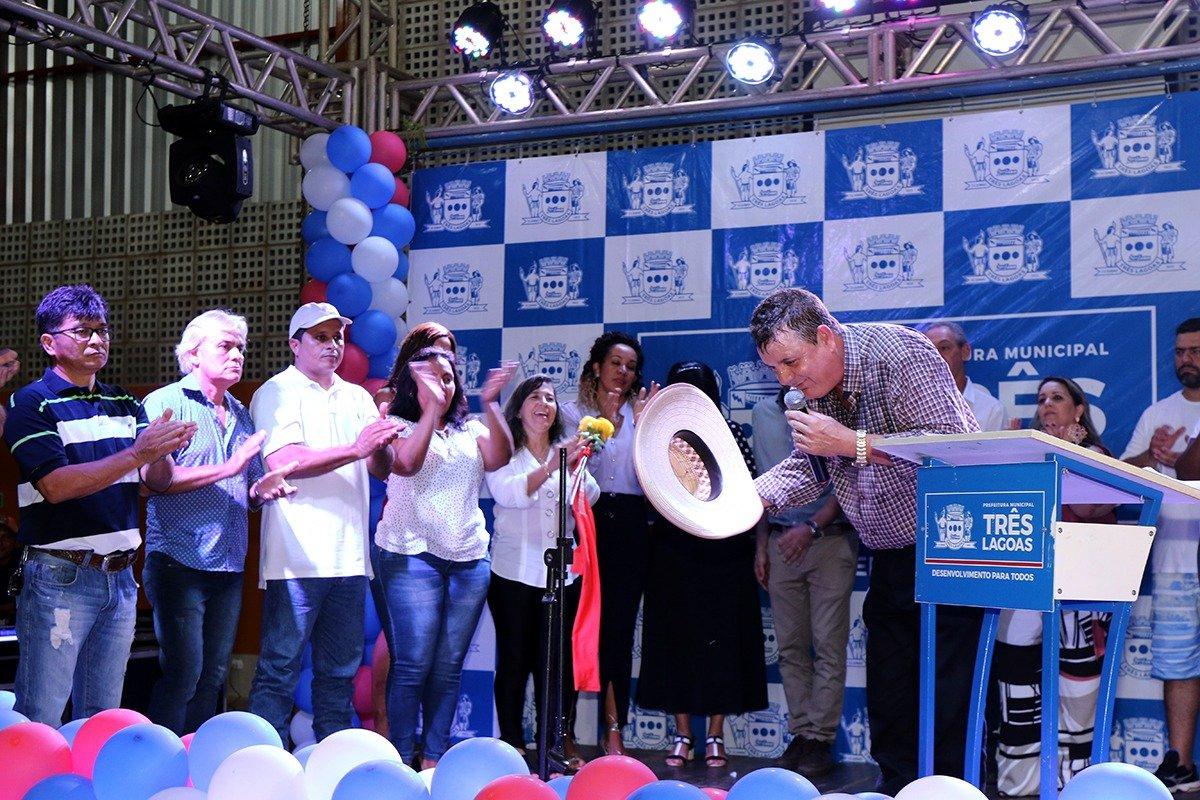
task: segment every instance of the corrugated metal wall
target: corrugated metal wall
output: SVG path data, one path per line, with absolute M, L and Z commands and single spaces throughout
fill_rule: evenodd
M 70 59 L 37 46 L 19 44 L 11 37 L 4 37 L 4 84 L 0 96 L 0 147 L 0 221 L 7 223 L 170 211 L 165 168 L 171 136 L 141 121 L 137 110 L 149 123 L 158 123 L 152 100 L 143 96 L 143 87 L 124 77 L 75 67 Z M 192 6 L 265 37 L 303 29 L 306 0 L 189 0 Z M 289 163 L 296 146 L 295 139 L 264 127 L 254 138 L 255 164 L 255 202 L 276 202 L 299 198 L 300 169 Z M 57 13 L 68 14 L 74 0 L 49 0 L 49 7 Z M 182 102 L 180 98 L 155 89 L 159 103 Z M 58 67 L 59 71 L 48 77 L 42 70 Z M 147 45 L 145 30 L 138 42 Z

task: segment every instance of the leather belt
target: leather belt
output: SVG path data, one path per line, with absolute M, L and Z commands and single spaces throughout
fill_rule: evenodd
M 134 562 L 137 550 L 121 551 L 103 555 L 90 550 L 35 548 L 37 552 L 45 553 L 70 562 L 80 566 L 108 572 L 118 572 L 123 570 Z

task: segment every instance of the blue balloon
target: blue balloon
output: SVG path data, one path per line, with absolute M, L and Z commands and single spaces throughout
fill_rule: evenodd
M 369 524 L 369 532 L 373 541 L 377 526 L 382 514 L 384 503 L 384 498 L 378 498 L 372 497 L 369 502 L 369 511 L 370 515 Z M 372 643 L 367 643 L 367 649 L 371 651 Z M 369 663 L 365 659 L 363 663 Z
M 371 232 L 371 236 L 380 236 L 389 240 L 400 250 L 409 245 L 415 232 L 415 221 L 410 211 L 406 208 L 397 204 L 389 204 L 373 212 L 374 223 Z
M 188 759 L 191 779 L 196 788 L 207 792 L 213 775 L 222 762 L 233 753 L 253 745 L 271 745 L 282 748 L 281 738 L 272 725 L 259 716 L 241 711 L 230 711 L 214 716 L 202 724 L 196 732 L 190 746 Z
M 1059 795 L 1059 800 L 1169 800 L 1171 793 L 1152 773 L 1131 764 L 1116 762 L 1091 765 L 1070 780 Z
M 306 643 L 301 655 L 301 670 L 307 670 L 311 672 L 313 668 L 312 646 L 311 641 Z
M 465 740 L 453 745 L 439 761 L 433 776 L 431 796 L 432 800 L 460 800 L 464 798 L 473 798 L 488 784 L 497 779 L 509 775 L 529 775 L 529 769 L 522 756 L 510 745 L 500 740 L 487 737 L 478 737 Z
M 813 800 L 822 793 L 808 780 L 794 772 L 782 768 L 770 767 L 748 773 L 737 781 L 728 793 L 727 800 Z
M 343 125 L 330 134 L 326 144 L 327 156 L 334 166 L 346 173 L 353 173 L 368 162 L 371 154 L 371 142 L 366 132 L 360 128 L 350 125 Z
M 29 722 L 29 719 L 24 715 L 12 709 L 0 709 L 0 730 L 15 724 Z
M 894 799 L 884 794 L 873 792 L 861 792 L 856 795 L 861 800 L 892 800 Z
M 390 376 L 395 360 L 395 356 L 394 351 L 390 350 L 387 352 L 376 355 L 370 355 L 368 358 L 368 378 L 386 379 Z
M 326 222 L 327 212 L 319 210 L 312 210 L 305 218 L 302 223 L 301 233 L 303 239 L 306 243 L 311 244 L 322 238 L 326 238 L 330 236 Z
M 97 800 L 146 800 L 164 789 L 184 786 L 188 779 L 188 754 L 179 737 L 165 727 L 149 723 L 139 723 L 123 729 L 112 735 L 100 750 L 96 758 L 93 774 L 93 789 Z
M 294 701 L 297 707 L 308 714 L 312 714 L 312 690 L 313 670 L 310 666 L 309 668 L 302 668 L 297 686 L 293 696 Z
M 305 259 L 306 270 L 315 278 L 325 282 L 331 281 L 337 275 L 352 271 L 350 248 L 332 238 L 326 237 L 313 242 L 308 249 Z
M 343 316 L 355 318 L 367 310 L 371 299 L 371 287 L 367 281 L 353 272 L 337 274 L 328 282 L 327 299 Z
M 92 781 L 79 775 L 71 773 L 55 775 L 45 778 L 30 788 L 22 800 L 95 800 Z
M 364 608 L 364 626 L 363 637 L 366 642 L 373 644 L 382 629 L 382 624 L 375 606 L 373 594 L 369 590 L 366 594 Z
M 15 708 L 16 697 L 14 692 L 6 690 L 0 690 L 0 710 L 11 710 Z
M 372 209 L 380 209 L 387 205 L 396 191 L 395 177 L 386 166 L 376 163 L 367 163 L 355 171 L 351 179 L 351 195 Z
M 63 735 L 69 745 L 73 745 L 74 739 L 81 727 L 90 718 L 83 718 L 70 721 L 59 728 L 59 733 Z
M 574 776 L 564 775 L 552 779 L 546 784 L 557 793 L 562 800 L 566 800 L 569 786 Z
M 676 780 L 661 780 L 641 787 L 628 796 L 628 800 L 708 800 L 708 796 L 699 788 Z
M 387 482 L 370 475 L 369 482 L 369 495 L 372 500 L 377 499 L 385 499 L 387 490 Z
M 409 270 L 409 262 L 407 253 L 400 251 L 398 264 L 397 268 L 393 274 L 393 277 L 403 282 L 407 282 L 407 278 Z
M 429 800 L 429 795 L 422 780 L 416 772 L 406 765 L 391 760 L 375 760 L 362 763 L 346 773 L 338 783 L 332 795 L 332 800 L 375 800 L 386 797 L 390 800 Z
M 349 330 L 350 341 L 360 347 L 368 356 L 388 356 L 396 345 L 397 331 L 394 320 L 379 309 L 369 309 L 356 316 Z M 390 373 L 391 364 L 387 366 Z
M 294 757 L 298 760 L 302 767 L 305 767 L 312 753 L 318 745 L 314 744 L 307 745 L 297 750 L 293 753 Z

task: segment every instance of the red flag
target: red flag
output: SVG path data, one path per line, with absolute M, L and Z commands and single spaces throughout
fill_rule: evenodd
M 600 688 L 599 667 L 599 640 L 601 607 L 599 566 L 596 554 L 596 532 L 594 518 L 583 487 L 577 492 L 572 506 L 578 541 L 573 557 L 572 572 L 581 576 L 582 583 L 580 603 L 572 632 L 572 646 L 574 679 L 576 690 L 598 692 Z

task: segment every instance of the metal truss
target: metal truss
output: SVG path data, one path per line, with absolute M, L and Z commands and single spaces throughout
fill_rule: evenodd
M 915 16 L 880 23 L 831 29 L 779 39 L 778 77 L 766 90 L 751 90 L 728 78 L 723 59 L 732 43 L 521 66 L 538 82 L 541 98 L 530 113 L 518 118 L 502 115 L 487 98 L 487 87 L 499 70 L 393 83 L 394 105 L 407 105 L 431 148 L 437 148 L 750 119 L 836 109 L 899 104 L 948 97 L 1004 93 L 1045 86 L 1092 82 L 1200 69 L 1200 43 L 1173 44 L 1198 0 L 1087 0 L 1054 0 L 1030 6 L 1029 43 L 1016 57 L 1001 61 L 977 49 L 970 34 L 971 12 Z
M 300 136 L 314 127 L 329 129 L 354 118 L 354 77 L 326 63 L 308 57 L 173 0 L 74 0 L 68 17 L 26 0 L 0 0 L 0 29 L 24 41 L 68 55 L 78 61 L 121 74 L 192 100 L 215 86 L 227 87 L 228 99 L 258 115 L 263 124 Z

